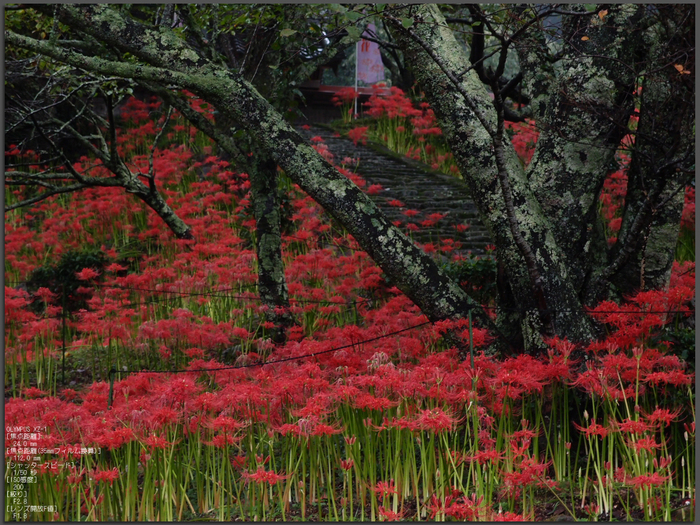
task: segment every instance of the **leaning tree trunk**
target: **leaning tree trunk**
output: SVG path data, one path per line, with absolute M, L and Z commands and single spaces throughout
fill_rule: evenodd
M 495 241 L 499 262 L 505 272 L 517 311 L 500 311 L 501 327 L 512 334 L 518 330 L 522 332 L 526 348 L 539 346 L 544 328 L 539 316 L 542 310 L 549 310 L 555 334 L 576 341 L 589 341 L 593 336 L 591 324 L 582 307 L 566 267 L 566 256 L 556 242 L 550 222 L 540 206 L 512 146 L 503 143 L 505 167 L 512 197 L 507 204 L 513 206 L 519 232 L 514 230 L 509 219 L 495 156 L 498 151 L 494 146 L 494 135 L 490 130 L 496 129 L 496 113 L 487 92 L 473 68 L 459 78 L 459 73 L 469 69 L 470 64 L 462 48 L 455 39 L 438 8 L 432 4 L 406 7 L 402 17 L 411 17 L 418 22 L 408 30 L 395 18 L 392 27 L 395 37 L 412 65 L 418 81 L 441 124 L 441 128 L 480 212 L 481 217 Z M 542 297 L 538 299 L 521 243 L 516 241 L 519 233 L 535 255 L 537 269 L 542 278 Z

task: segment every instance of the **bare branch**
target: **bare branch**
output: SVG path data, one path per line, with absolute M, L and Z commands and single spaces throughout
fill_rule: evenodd
M 154 160 L 155 151 L 158 143 L 169 123 L 172 113 L 172 106 L 170 106 L 166 115 L 163 125 L 155 137 L 151 148 L 148 161 L 149 161 L 149 166 L 147 178 L 149 179 L 150 192 L 156 192 L 155 183 Z
M 48 191 L 36 196 L 5 207 L 5 212 L 34 204 L 55 195 L 74 192 L 86 187 L 85 185 L 78 183 L 78 184 L 71 186 L 60 188 L 56 188 L 52 191 Z

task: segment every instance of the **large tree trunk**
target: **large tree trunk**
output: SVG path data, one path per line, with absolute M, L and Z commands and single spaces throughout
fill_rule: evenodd
M 552 232 L 551 223 L 539 204 L 513 148 L 504 143 L 505 165 L 512 195 L 512 202 L 520 232 L 535 255 L 537 268 L 542 278 L 542 297 L 538 298 L 528 271 L 523 249 L 517 244 L 508 216 L 495 159 L 494 138 L 487 128 L 496 128 L 496 112 L 486 90 L 473 69 L 464 75 L 457 86 L 450 77 L 469 68 L 470 64 L 462 48 L 447 27 L 441 13 L 435 4 L 406 7 L 402 16 L 410 16 L 419 22 L 407 31 L 397 19 L 393 25 L 394 35 L 413 67 L 418 81 L 440 122 L 441 128 L 485 223 L 495 241 L 498 259 L 507 277 L 507 285 L 514 301 L 503 309 L 500 315 L 502 330 L 514 333 L 513 322 L 522 332 L 526 348 L 541 345 L 540 335 L 544 329 L 539 313 L 542 309 L 548 310 L 556 334 L 574 341 L 587 341 L 593 337 L 593 331 L 568 274 L 566 256 L 560 249 Z

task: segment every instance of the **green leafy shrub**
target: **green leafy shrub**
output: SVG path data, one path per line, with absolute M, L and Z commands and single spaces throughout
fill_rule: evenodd
M 86 282 L 79 279 L 77 274 L 83 270 L 89 268 L 101 273 L 107 259 L 106 255 L 101 251 L 92 250 L 81 252 L 71 251 L 64 253 L 59 262 L 55 264 L 47 264 L 33 271 L 28 282 L 28 288 L 31 293 L 42 287 L 47 288 L 53 293 L 60 297 L 65 293 L 67 310 L 74 310 L 85 307 L 85 299 L 77 293 L 78 287 L 86 285 Z

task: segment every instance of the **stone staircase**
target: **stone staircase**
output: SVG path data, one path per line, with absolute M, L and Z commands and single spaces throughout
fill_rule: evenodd
M 469 196 L 466 186 L 462 181 L 447 175 L 426 171 L 422 164 L 407 158 L 397 158 L 397 154 L 383 153 L 378 149 L 360 144 L 356 145 L 350 140 L 339 136 L 329 128 L 312 125 L 298 128 L 299 133 L 308 140 L 314 137 L 321 137 L 338 165 L 346 156 L 358 160 L 356 171 L 369 185 L 380 184 L 384 190 L 370 197 L 386 214 L 393 221 L 401 221 L 401 226 L 404 231 L 407 223 L 416 224 L 420 229 L 410 232 L 414 241 L 422 244 L 431 243 L 438 247 L 443 239 L 451 238 L 462 245 L 455 251 L 464 255 L 470 252 L 475 255 L 483 255 L 487 245 L 492 243 L 488 232 L 480 220 L 476 206 Z M 436 224 L 426 227 L 419 224 L 435 212 L 447 215 Z M 393 199 L 403 202 L 403 207 L 392 206 L 387 203 Z M 403 213 L 407 210 L 417 210 L 419 214 L 410 218 Z M 461 231 L 454 226 L 468 225 L 467 229 Z

